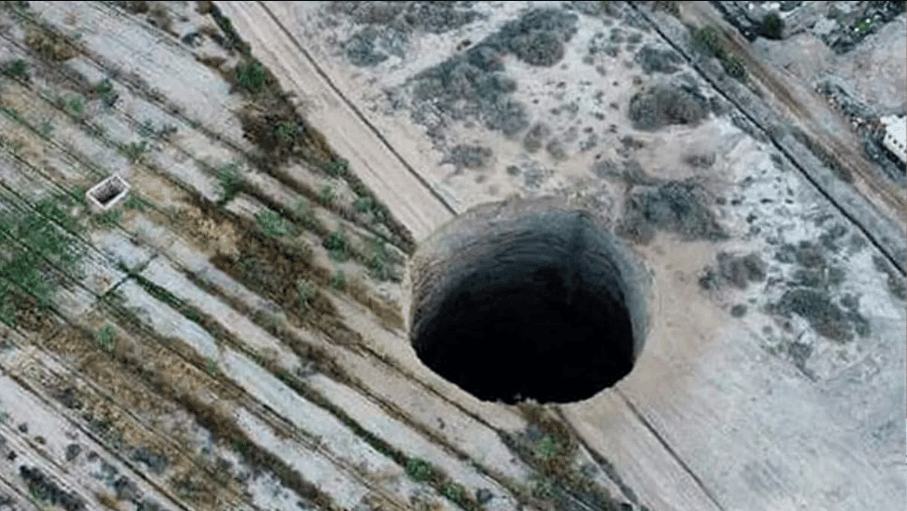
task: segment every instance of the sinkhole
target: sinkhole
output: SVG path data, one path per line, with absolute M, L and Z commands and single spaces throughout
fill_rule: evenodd
M 629 375 L 642 349 L 648 325 L 646 301 L 650 281 L 642 264 L 593 214 L 557 199 L 545 198 L 529 200 L 516 199 L 478 206 L 450 221 L 421 244 L 411 260 L 408 278 L 412 296 L 409 314 L 410 341 L 419 359 L 433 371 L 481 400 L 513 403 L 525 400 L 565 403 L 587 399 Z

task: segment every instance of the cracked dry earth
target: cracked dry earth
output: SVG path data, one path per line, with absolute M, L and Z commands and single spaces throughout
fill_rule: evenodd
M 893 213 L 901 190 L 846 151 L 834 162 L 820 148 L 827 135 L 765 105 L 783 96 L 786 77 L 771 75 L 773 62 L 740 83 L 692 48 L 683 24 L 721 19 L 708 8 L 677 1 L 637 4 L 586 2 L 9 2 L 0 7 L 0 318 L 0 509 L 657 510 L 899 509 L 905 500 L 904 220 Z M 632 372 L 614 386 L 579 402 L 556 403 L 481 401 L 426 366 L 410 344 L 410 257 L 435 246 L 434 232 L 486 202 L 548 196 L 587 210 L 639 260 L 647 333 Z M 129 196 L 106 213 L 91 212 L 84 192 L 114 172 L 130 183 Z M 852 50 L 880 61 L 891 46 L 868 37 Z M 902 13 L 878 30 L 879 38 L 904 25 Z M 814 120 L 839 114 L 808 103 Z M 540 367 L 539 382 L 562 373 Z

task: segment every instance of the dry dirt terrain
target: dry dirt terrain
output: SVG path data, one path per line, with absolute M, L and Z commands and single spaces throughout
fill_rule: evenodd
M 877 145 L 877 117 L 905 113 L 906 47 L 904 3 L 818 2 L 42 2 L 4 2 L 0 15 L 0 509 L 489 510 L 702 510 L 901 509 L 907 494 L 904 169 Z M 635 368 L 617 384 L 579 402 L 479 399 L 426 366 L 410 344 L 411 256 L 433 252 L 437 231 L 488 202 L 553 197 L 589 211 L 639 262 L 638 282 L 646 323 Z M 85 193 L 113 173 L 129 184 L 122 201 Z M 784 22 L 783 31 L 755 36 L 765 15 L 776 11 Z M 558 386 L 567 370 L 551 365 L 532 377 Z

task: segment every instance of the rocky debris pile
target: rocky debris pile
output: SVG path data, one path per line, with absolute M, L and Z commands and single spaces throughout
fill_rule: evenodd
M 817 21 L 811 28 L 814 34 L 820 38 L 836 53 L 841 54 L 848 52 L 868 36 L 877 31 L 883 25 L 898 16 L 903 15 L 907 7 L 904 2 L 886 1 L 882 2 L 838 2 L 830 3 L 825 19 Z
M 758 37 L 770 34 L 775 38 L 784 35 L 783 23 L 780 31 L 776 31 L 770 20 L 777 19 L 784 20 L 793 11 L 800 7 L 804 2 L 798 1 L 779 2 L 777 8 L 769 2 L 750 2 L 736 1 L 734 2 L 717 2 L 711 3 L 728 22 L 735 26 L 742 35 L 752 42 Z
M 877 31 L 880 26 L 903 14 L 907 8 L 904 2 L 885 1 L 871 2 L 779 2 L 777 10 L 772 2 L 712 2 L 713 6 L 750 41 L 760 36 L 765 36 L 769 27 L 767 22 L 774 16 L 783 21 L 783 26 L 780 33 L 781 38 L 808 29 L 838 54 L 846 53 L 852 49 L 867 36 Z
M 630 100 L 628 115 L 635 129 L 653 131 L 667 125 L 686 124 L 696 124 L 708 115 L 708 100 L 700 94 L 694 86 L 684 85 L 658 84 L 635 94 Z

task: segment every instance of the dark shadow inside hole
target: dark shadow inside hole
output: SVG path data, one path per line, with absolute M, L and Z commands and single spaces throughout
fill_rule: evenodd
M 113 183 L 111 183 L 97 190 L 93 196 L 100 204 L 105 206 L 117 197 L 125 188 L 120 187 Z
M 463 264 L 467 266 L 461 277 L 441 291 L 443 298 L 436 310 L 424 311 L 415 318 L 411 339 L 421 361 L 440 375 L 482 400 L 513 403 L 528 398 L 541 402 L 570 402 L 586 399 L 619 381 L 632 370 L 634 363 L 634 337 L 631 316 L 624 299 L 624 283 L 609 254 L 598 245 L 586 229 L 578 228 L 565 238 L 554 236 L 551 230 L 521 232 L 504 242 L 488 241 L 497 248 L 479 259 L 464 258 Z

